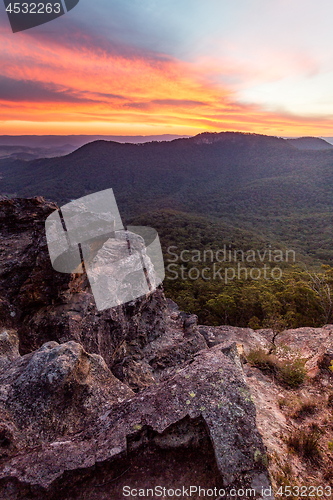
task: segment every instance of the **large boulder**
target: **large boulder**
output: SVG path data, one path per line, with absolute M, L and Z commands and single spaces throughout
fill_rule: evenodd
M 166 300 L 161 288 L 127 304 L 98 312 L 86 275 L 57 273 L 51 266 L 45 238 L 44 221 L 57 206 L 40 198 L 29 200 L 0 200 L 0 456 L 0 497 L 9 500 L 103 500 L 122 497 L 130 488 L 130 497 L 143 496 L 134 492 L 161 486 L 173 490 L 185 487 L 185 498 L 190 487 L 212 490 L 215 497 L 235 498 L 234 491 L 251 490 L 251 496 L 258 498 L 271 498 L 266 451 L 256 425 L 256 410 L 245 379 L 236 343 L 230 341 L 230 332 L 208 333 L 197 326 L 197 317 L 180 312 L 176 304 Z M 204 493 L 191 489 L 191 498 L 201 498 Z M 242 332 L 241 336 L 234 335 L 236 342 L 246 335 Z M 155 491 L 154 499 L 162 496 Z
M 148 342 L 156 338 L 165 332 L 165 314 L 166 302 L 161 288 L 127 304 L 100 312 L 97 309 L 86 275 L 70 274 L 56 272 L 52 267 L 47 247 L 45 232 L 45 220 L 57 207 L 54 203 L 46 202 L 42 197 L 29 199 L 0 200 L 0 326 L 17 329 L 20 353 L 25 354 L 40 348 L 45 342 L 53 341 L 63 343 L 72 340 L 80 343 L 88 352 L 102 355 L 109 367 L 112 367 L 114 355 L 124 341 L 132 345 L 132 351 L 139 351 Z
M 10 430 L 0 479 L 0 496 L 8 500 L 29 499 L 101 499 L 122 497 L 124 486 L 136 489 L 154 488 L 161 485 L 169 489 L 197 487 L 225 490 L 225 498 L 232 498 L 231 489 L 252 489 L 260 499 L 262 487 L 268 488 L 270 484 L 267 468 L 267 458 L 260 434 L 256 428 L 255 407 L 243 376 L 235 344 L 217 346 L 210 350 L 201 351 L 165 381 L 153 385 L 136 395 L 113 377 L 99 356 L 89 355 L 77 343 L 71 342 L 63 345 L 47 344 L 36 352 L 13 362 L 10 371 L 3 375 L 1 382 L 7 389 L 7 396 L 1 405 L 7 417 L 2 426 L 12 426 L 14 445 L 10 447 Z
M 333 440 L 333 430 L 330 424 L 332 413 L 333 345 L 332 341 L 333 325 L 326 325 L 321 328 L 306 327 L 286 330 L 275 335 L 271 329 L 255 330 L 222 325 L 217 327 L 199 326 L 199 330 L 210 346 L 216 346 L 230 339 L 234 340 L 244 362 L 243 372 L 256 408 L 256 424 L 265 445 L 269 459 L 269 470 L 273 487 L 278 496 L 287 492 L 284 486 L 295 485 L 304 491 L 308 491 L 310 477 L 312 485 L 321 486 L 329 492 L 333 485 L 333 474 L 331 444 Z M 291 378 L 279 379 L 272 368 L 274 364 L 284 363 L 286 373 Z M 264 361 L 264 353 L 269 353 L 273 349 L 270 368 Z M 305 369 L 304 378 L 295 378 L 303 364 Z M 275 336 L 275 347 L 271 343 Z M 307 448 L 306 443 L 311 443 Z
M 18 358 L 0 372 L 0 385 L 3 389 L 1 403 L 2 411 L 11 416 L 10 420 L 18 431 L 13 437 L 16 448 L 31 446 L 65 435 L 80 432 L 103 411 L 104 406 L 123 401 L 133 395 L 131 389 L 115 378 L 107 367 L 102 357 L 95 354 L 88 354 L 80 344 L 71 341 L 61 345 L 54 342 L 49 342 L 33 353 Z
M 0 292 L 0 324 L 7 328 L 14 328 L 18 331 L 20 353 L 26 354 L 38 349 L 45 343 L 50 342 L 65 343 L 72 340 L 82 345 L 87 352 L 101 355 L 110 369 L 119 379 L 128 384 L 137 392 L 155 382 L 162 370 L 178 365 L 191 358 L 194 353 L 206 347 L 206 342 L 198 330 L 195 316 L 190 317 L 183 313 L 175 312 L 176 320 L 170 319 L 170 311 L 161 286 L 156 290 L 126 304 L 102 311 L 98 311 L 86 274 L 64 274 L 57 272 L 52 268 L 47 248 L 44 225 L 46 217 L 57 208 L 55 204 L 47 202 L 42 198 L 29 199 L 0 200 Z

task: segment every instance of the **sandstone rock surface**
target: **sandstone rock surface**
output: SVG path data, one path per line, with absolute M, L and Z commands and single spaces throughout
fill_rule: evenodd
M 232 499 L 231 489 L 252 489 L 254 498 L 262 498 L 262 488 L 270 488 L 266 450 L 256 424 L 256 409 L 244 375 L 236 344 L 249 335 L 255 345 L 256 333 L 210 331 L 209 336 L 197 324 L 197 317 L 180 312 L 175 304 L 165 299 L 162 289 L 122 306 L 98 313 L 87 279 L 83 276 L 60 274 L 53 270 L 49 261 L 44 232 L 44 219 L 57 207 L 40 198 L 28 200 L 0 200 L 0 295 L 0 497 L 9 500 L 102 500 L 123 498 L 123 486 L 138 488 L 197 486 L 225 491 L 214 496 Z M 197 492 L 192 498 L 201 498 Z
M 18 332 L 20 353 L 24 354 L 34 351 L 50 340 L 61 343 L 73 340 L 81 344 L 88 352 L 102 355 L 108 366 L 112 367 L 113 357 L 124 341 L 132 346 L 132 351 L 139 351 L 147 342 L 156 338 L 165 332 L 164 315 L 166 304 L 164 296 L 161 290 L 137 300 L 102 312 L 98 311 L 86 277 L 82 275 L 65 274 L 54 271 L 51 264 L 47 248 L 44 225 L 46 217 L 57 208 L 56 204 L 45 202 L 44 198 L 0 200 L 0 326 L 15 328 Z
M 205 338 L 209 346 L 215 346 L 229 338 L 235 341 L 245 363 L 243 367 L 245 379 L 256 407 L 256 423 L 266 448 L 269 460 L 269 470 L 273 485 L 276 492 L 282 487 L 289 486 L 302 487 L 309 491 L 310 485 L 314 488 L 321 487 L 333 488 L 333 471 L 330 444 L 333 440 L 332 415 L 332 392 L 333 372 L 329 369 L 333 360 L 333 325 L 326 325 L 321 328 L 312 328 L 308 327 L 286 330 L 277 335 L 275 341 L 276 347 L 274 356 L 278 359 L 292 360 L 301 359 L 305 368 L 306 376 L 300 386 L 292 388 L 280 383 L 269 370 L 261 369 L 245 361 L 248 354 L 259 349 L 268 352 L 272 346 L 273 331 L 269 330 L 260 330 L 254 331 L 248 328 L 239 328 L 226 325 L 216 327 L 199 326 L 199 330 Z M 306 456 L 301 449 L 297 451 L 288 445 L 289 440 L 297 438 L 302 433 L 316 444 Z
M 12 436 L 8 431 L 7 453 L 3 457 L 0 486 L 1 498 L 15 499 L 24 498 L 107 498 L 119 498 L 126 483 L 134 484 L 142 488 L 156 487 L 162 479 L 169 488 L 194 484 L 222 488 L 258 488 L 258 484 L 269 487 L 266 452 L 255 424 L 255 408 L 241 371 L 235 359 L 235 346 L 217 346 L 210 350 L 202 351 L 167 380 L 153 385 L 136 395 L 113 376 L 99 356 L 87 354 L 77 343 L 70 342 L 60 346 L 53 343 L 46 344 L 37 351 L 13 362 L 10 370 L 2 375 L 0 382 L 7 394 L 2 399 L 2 412 L 6 412 L 8 425 L 15 429 Z M 144 474 L 145 463 L 155 474 Z M 195 468 L 188 463 L 190 457 L 195 458 Z

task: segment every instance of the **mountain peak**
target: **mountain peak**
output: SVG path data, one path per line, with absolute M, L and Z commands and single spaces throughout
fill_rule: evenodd
M 287 142 L 295 147 L 300 150 L 328 150 L 333 148 L 333 145 L 329 143 L 323 139 L 315 137 L 299 137 L 301 138 L 291 139 L 287 139 Z
M 229 131 L 222 132 L 204 132 L 195 136 L 195 137 L 188 139 L 188 140 L 197 144 L 202 144 L 225 143 L 244 144 L 245 142 L 252 143 L 259 141 L 271 142 L 273 141 L 282 143 L 281 139 L 277 137 L 247 132 Z

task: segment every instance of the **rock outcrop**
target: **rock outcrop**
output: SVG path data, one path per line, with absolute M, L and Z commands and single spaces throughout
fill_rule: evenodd
M 0 201 L 0 326 L 16 328 L 18 333 L 20 353 L 24 354 L 34 351 L 46 342 L 53 341 L 62 343 L 73 340 L 81 344 L 88 352 L 102 355 L 108 366 L 112 368 L 114 356 L 119 361 L 119 350 L 125 341 L 131 348 L 131 354 L 126 354 L 127 358 L 140 350 L 145 345 L 165 332 L 164 316 L 166 302 L 161 290 L 125 305 L 99 312 L 96 308 L 95 302 L 85 275 L 62 274 L 53 270 L 48 253 L 45 235 L 45 218 L 57 208 L 55 204 L 46 202 L 42 197 L 33 199 L 6 200 Z
M 284 361 L 287 370 L 292 374 L 293 360 L 296 360 L 296 368 L 304 366 L 304 379 L 294 387 L 278 381 L 273 370 L 258 358 L 258 363 L 247 363 L 246 358 L 251 359 L 251 352 L 269 353 L 272 347 L 273 332 L 269 330 L 254 330 L 223 325 L 218 327 L 199 326 L 199 330 L 205 338 L 209 346 L 215 346 L 232 338 L 236 343 L 242 359 L 246 362 L 243 367 L 245 379 L 256 407 L 256 423 L 267 450 L 269 461 L 269 469 L 275 491 L 284 491 L 285 486 L 303 488 L 303 492 L 308 492 L 311 486 L 315 491 L 322 486 L 328 493 L 333 486 L 332 448 L 333 438 L 332 416 L 333 400 L 332 390 L 333 376 L 333 325 L 326 325 L 321 328 L 312 328 L 308 327 L 285 330 L 277 335 L 272 363 Z
M 235 498 L 234 491 L 251 490 L 252 498 L 263 498 L 263 487 L 266 492 L 265 498 L 272 498 L 266 450 L 256 424 L 256 409 L 244 374 L 235 332 L 224 335 L 197 326 L 197 317 L 180 312 L 176 304 L 165 299 L 162 288 L 115 309 L 98 312 L 85 276 L 60 274 L 53 270 L 49 261 L 44 232 L 44 219 L 57 207 L 40 198 L 28 200 L 0 200 L 1 237 L 0 270 L 1 307 L 0 312 L 0 497 L 9 500 L 29 499 L 52 500 L 98 500 L 123 497 L 124 487 L 150 489 L 160 486 L 172 489 L 196 487 L 215 491 L 214 498 Z M 203 498 L 199 491 L 192 491 L 192 499 Z M 253 331 L 253 344 L 259 338 Z M 162 496 L 155 492 L 151 499 Z
M 5 389 L 1 402 L 1 411 L 8 418 L 2 423 L 6 439 L 0 485 L 1 498 L 11 499 L 28 498 L 62 499 L 75 498 L 120 498 L 124 486 L 131 485 L 142 488 L 151 488 L 163 484 L 169 488 L 196 485 L 207 488 L 230 489 L 254 489 L 260 497 L 261 487 L 269 487 L 266 452 L 255 424 L 255 408 L 238 363 L 235 346 L 220 346 L 201 352 L 165 381 L 151 386 L 137 395 L 113 376 L 99 356 L 87 354 L 80 345 L 70 342 L 59 346 L 54 343 L 46 344 L 36 352 L 22 357 L 13 362 L 10 369 L 2 374 L 0 383 Z

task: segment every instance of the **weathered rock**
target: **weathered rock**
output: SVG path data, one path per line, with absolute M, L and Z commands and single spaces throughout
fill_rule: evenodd
M 149 366 L 155 379 L 164 379 L 171 374 L 185 362 L 193 358 L 194 355 L 201 350 L 208 348 L 204 338 L 200 333 L 197 326 L 197 317 L 194 315 L 189 315 L 178 311 L 178 307 L 172 301 L 168 300 L 168 306 L 166 310 L 166 320 L 165 318 L 166 329 L 165 334 L 158 337 L 142 348 L 142 358 Z M 183 326 L 189 318 L 189 328 Z
M 273 383 L 271 378 L 249 364 L 244 365 L 244 372 L 249 389 L 256 407 L 256 425 L 263 439 L 269 458 L 270 472 L 276 472 L 276 466 L 274 458 L 277 456 L 282 465 L 288 462 L 288 448 L 286 444 L 286 438 L 291 434 L 292 428 L 281 408 L 279 404 L 280 399 L 284 397 L 287 392 L 280 387 Z
M 307 327 L 295 329 L 286 330 L 279 335 L 276 340 L 276 344 L 279 346 L 286 346 L 294 352 L 298 352 L 301 357 L 307 360 L 305 366 L 307 371 L 307 375 L 313 378 L 319 374 L 320 370 L 324 368 L 323 363 L 326 351 L 328 353 L 333 350 L 333 325 L 326 325 L 321 328 L 311 328 Z
M 270 344 L 266 337 L 262 335 L 260 331 L 256 331 L 249 328 L 245 328 L 223 325 L 215 327 L 199 325 L 199 331 L 204 337 L 209 347 L 211 347 L 227 341 L 231 339 L 237 343 L 243 345 L 245 352 L 261 347 L 264 348 L 268 348 Z
M 125 385 L 115 378 L 107 367 L 102 357 L 95 354 L 87 354 L 80 345 L 72 341 L 61 345 L 54 342 L 46 343 L 38 350 L 14 361 L 0 373 L 0 385 L 3 389 L 0 407 L 10 418 L 10 422 L 14 424 L 18 431 L 14 436 L 14 440 L 18 449 L 20 442 L 22 447 L 31 446 L 66 435 L 80 432 L 106 408 L 111 404 L 118 403 L 132 396 L 133 392 Z
M 185 318 L 183 325 L 184 331 L 185 336 L 189 336 L 191 335 L 197 330 L 198 326 L 197 322 L 198 320 L 198 316 L 193 314 Z
M 317 363 L 318 368 L 325 371 L 329 370 L 328 374 L 329 372 L 333 377 L 333 370 L 332 372 L 333 366 L 333 349 L 329 348 L 327 348 L 324 353 L 319 355 Z
M 19 343 L 16 331 L 8 329 L 0 329 L 0 372 L 7 366 L 16 359 L 20 357 L 18 349 Z
M 23 308 L 26 315 L 29 311 L 50 304 L 57 299 L 59 289 L 67 286 L 71 276 L 53 272 L 48 256 L 44 234 L 44 222 L 48 214 L 57 208 L 55 204 L 47 202 L 42 198 L 32 198 L 34 199 L 0 200 L 0 295 L 4 306 L 1 311 L 0 321 L 3 326 L 7 326 L 7 322 L 19 324 Z M 8 308 L 9 317 L 3 315 Z
M 109 367 L 112 367 L 116 352 L 125 341 L 132 346 L 132 355 L 136 352 L 140 352 L 143 346 L 165 332 L 164 318 L 165 300 L 162 290 L 158 289 L 153 293 L 130 303 L 101 312 L 97 311 L 92 294 L 84 281 L 84 277 L 74 277 L 68 290 L 61 297 L 62 303 L 45 309 L 40 309 L 22 325 L 19 331 L 22 344 L 38 345 L 41 340 L 47 341 L 52 340 L 62 343 L 72 340 L 81 343 L 88 352 L 92 352 L 102 355 Z
M 180 312 L 176 304 L 165 298 L 161 289 L 121 306 L 98 312 L 86 276 L 56 273 L 51 267 L 44 234 L 44 220 L 56 207 L 39 198 L 31 200 L 0 200 L 1 237 L 0 270 L 0 321 L 7 333 L 0 337 L 2 371 L 0 375 L 0 497 L 9 500 L 29 499 L 52 500 L 98 500 L 123 497 L 123 486 L 150 488 L 162 484 L 169 488 L 196 485 L 205 488 L 226 488 L 223 498 L 235 498 L 228 492 L 232 488 L 256 488 L 256 498 L 261 498 L 261 488 L 270 486 L 264 446 L 255 424 L 255 408 L 245 381 L 236 344 L 230 341 L 232 336 L 239 343 L 245 334 L 227 331 L 202 335 L 197 324 L 197 317 Z M 15 329 L 18 334 L 21 357 L 18 353 Z M 254 331 L 250 347 L 258 340 Z M 203 497 L 197 493 L 191 498 Z
M 114 374 L 136 391 L 140 390 L 155 382 L 156 375 L 164 368 L 171 368 L 191 358 L 194 353 L 206 347 L 205 341 L 197 329 L 196 316 L 191 316 L 179 312 L 177 305 L 173 303 L 176 321 L 170 321 L 166 312 L 167 303 L 161 289 L 121 306 L 103 311 L 98 311 L 86 276 L 64 274 L 54 271 L 51 265 L 46 244 L 44 224 L 46 217 L 57 207 L 41 198 L 27 200 L 8 200 L 0 201 L 0 211 L 3 215 L 0 231 L 2 236 L 2 252 L 0 256 L 0 279 L 3 303 L 1 321 L 5 327 L 15 326 L 18 332 L 20 352 L 26 354 L 39 348 L 46 342 L 53 341 L 61 344 L 73 340 L 81 344 L 88 352 L 102 355 L 105 361 Z
M 89 364 L 97 363 L 97 376 L 93 380 L 97 381 L 102 368 L 105 377 L 108 370 L 96 358 L 88 355 L 73 342 L 63 346 L 47 345 L 32 355 L 24 356 L 20 362 L 14 362 L 15 370 L 6 376 L 6 383 L 9 387 L 6 405 L 21 433 L 21 440 L 38 448 L 26 449 L 24 454 L 8 456 L 2 464 L 0 487 L 1 497 L 10 500 L 22 498 L 65 499 L 79 498 L 100 499 L 121 497 L 123 487 L 127 485 L 138 488 L 152 488 L 162 483 L 169 488 L 196 485 L 208 488 L 257 488 L 257 498 L 260 498 L 261 486 L 269 487 L 265 450 L 255 424 L 255 408 L 242 374 L 234 360 L 236 346 L 220 346 L 201 352 L 167 381 L 154 385 L 121 403 L 115 403 L 113 396 L 122 384 L 114 379 L 109 392 L 109 400 L 102 403 L 98 418 L 87 420 L 82 430 L 78 410 L 79 394 L 75 399 L 75 407 L 62 417 L 58 425 L 53 422 L 54 434 L 45 430 L 45 415 L 49 415 L 48 404 L 52 404 L 52 414 L 64 397 L 66 381 L 73 380 L 76 390 L 85 385 L 90 369 L 78 361 L 83 356 Z M 82 402 L 89 409 L 88 401 L 104 400 L 105 394 L 93 391 Z M 28 399 L 45 383 L 48 388 L 47 392 L 29 403 Z M 72 410 L 79 420 L 68 429 L 65 423 Z M 35 434 L 23 428 L 23 420 L 35 423 Z M 19 408 L 27 408 L 25 416 L 19 416 Z M 188 459 L 195 460 L 189 465 Z M 46 405 L 41 404 L 44 397 Z
M 279 384 L 270 371 L 258 369 L 247 362 L 244 366 L 244 374 L 256 408 L 256 423 L 266 448 L 269 459 L 269 471 L 275 491 L 287 484 L 308 485 L 308 478 L 311 477 L 311 485 L 321 485 L 328 488 L 333 486 L 332 477 L 331 455 L 328 445 L 333 439 L 333 431 L 330 424 L 332 413 L 330 405 L 331 400 L 332 372 L 329 368 L 333 358 L 332 341 L 333 325 L 327 325 L 322 328 L 303 328 L 287 330 L 279 334 L 275 340 L 277 348 L 274 355 L 278 360 L 300 358 L 305 360 L 306 376 L 299 388 L 292 388 Z M 217 345 L 228 337 L 236 341 L 238 352 L 243 350 L 245 357 L 251 350 L 264 349 L 267 353 L 272 344 L 273 332 L 269 330 L 253 330 L 228 326 L 212 327 L 198 327 L 210 345 Z M 309 434 L 320 440 L 318 454 L 315 446 L 308 455 L 300 450 L 296 451 L 288 445 L 288 439 L 297 437 L 298 432 Z M 316 430 L 320 429 L 320 433 L 316 434 Z
M 165 331 L 165 298 L 161 289 L 129 303 L 102 312 L 98 311 L 86 276 L 65 274 L 54 271 L 51 265 L 46 242 L 44 225 L 46 217 L 58 207 L 54 204 L 46 202 L 43 198 L 0 200 L 0 326 L 16 328 L 18 332 L 20 352 L 24 354 L 34 351 L 46 342 L 53 341 L 63 343 L 72 340 L 79 342 L 88 352 L 102 355 L 108 366 L 112 366 L 115 353 L 124 341 L 132 345 L 132 350 L 139 352 L 144 345 L 155 339 Z

